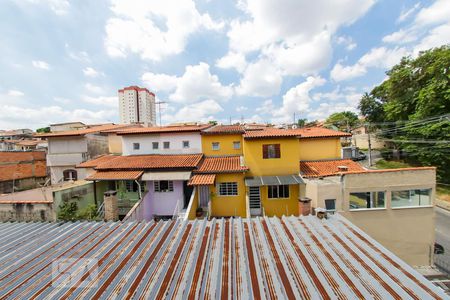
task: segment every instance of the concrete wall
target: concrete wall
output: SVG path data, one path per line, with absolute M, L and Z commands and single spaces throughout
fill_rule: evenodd
M 435 192 L 435 169 L 423 169 L 419 170 L 405 170 L 344 175 L 342 179 L 338 177 L 330 177 L 323 179 L 307 180 L 306 196 L 312 199 L 312 207 L 325 207 L 324 199 L 336 199 L 336 210 L 388 249 L 413 266 L 430 265 L 432 261 L 434 238 L 434 210 L 432 205 L 428 206 L 391 208 L 391 192 L 395 191 L 419 189 L 431 189 L 431 200 L 434 204 Z M 350 193 L 357 192 L 369 192 L 372 191 L 385 191 L 385 208 L 349 210 Z
M 242 135 L 221 134 L 223 135 L 202 135 L 202 149 L 203 153 L 207 156 L 232 155 L 243 155 L 243 140 Z M 220 150 L 212 150 L 212 142 L 220 142 Z M 240 149 L 234 149 L 232 143 L 236 141 L 240 142 Z
M 298 216 L 298 207 L 299 193 L 300 185 L 289 185 L 289 198 L 282 198 L 268 199 L 268 186 L 261 186 L 260 191 L 262 207 L 266 216 L 276 216 L 280 217 L 284 215 L 287 216 L 293 215 Z
M 123 155 L 155 154 L 188 154 L 201 153 L 202 150 L 201 137 L 198 131 L 194 133 L 176 133 L 160 134 L 138 135 L 122 135 L 122 145 Z M 163 143 L 167 141 L 170 142 L 170 149 L 163 149 Z M 182 141 L 189 141 L 190 145 L 189 148 L 183 148 Z M 140 150 L 134 150 L 133 148 L 133 143 L 140 143 Z M 154 150 L 152 146 L 153 142 L 159 142 L 159 149 Z
M 122 154 L 122 137 L 117 135 L 118 134 L 109 134 L 108 137 L 109 153 L 114 154 Z
M 86 134 L 87 146 L 87 160 L 93 158 L 97 157 L 97 156 L 109 153 L 109 144 L 108 137 L 107 135 L 97 134 L 88 134 L 87 136 Z
M 368 149 L 368 135 L 366 134 L 358 134 L 352 136 L 352 144 L 357 147 L 361 149 Z M 370 134 L 371 140 L 371 148 L 374 149 L 381 149 L 386 147 L 386 143 L 380 140 L 378 140 L 375 134 Z
M 0 222 L 15 221 L 55 221 L 55 216 L 53 210 L 53 206 L 51 203 L 45 204 L 34 203 L 20 204 L 16 203 L 14 204 L 10 204 L 0 203 Z
M 12 193 L 13 191 L 13 184 L 15 192 L 19 191 L 36 188 L 37 187 L 44 184 L 47 178 L 48 177 L 33 177 L 31 178 L 17 179 L 13 181 L 14 180 L 4 181 L 0 182 L 0 194 L 7 193 Z
M 48 138 L 48 154 L 57 154 L 78 153 L 87 152 L 88 148 L 87 144 L 87 140 L 83 137 L 71 136 L 73 137 L 54 137 Z
M 340 138 L 308 138 L 306 139 L 299 139 L 300 160 L 311 160 L 332 159 L 341 158 L 341 143 Z
M 182 209 L 183 205 L 184 198 L 183 185 L 183 181 L 173 181 L 173 192 L 154 192 L 154 181 L 147 181 L 148 192 L 145 196 L 144 201 L 144 220 L 151 220 L 154 215 L 159 215 L 170 216 Z

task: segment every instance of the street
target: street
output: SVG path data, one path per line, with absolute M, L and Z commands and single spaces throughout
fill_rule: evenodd
M 435 236 L 436 242 L 444 247 L 445 254 L 435 254 L 434 257 L 435 265 L 443 269 L 448 273 L 450 273 L 450 212 L 444 209 L 435 206 L 435 222 L 436 220 L 435 227 Z

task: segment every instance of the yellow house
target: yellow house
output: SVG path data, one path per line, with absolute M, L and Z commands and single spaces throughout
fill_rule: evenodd
M 204 155 L 209 156 L 236 155 L 243 155 L 242 144 L 242 136 L 244 132 L 244 128 L 240 125 L 218 125 L 201 131 L 202 140 L 202 151 Z
M 298 204 L 301 188 L 303 181 L 299 175 L 299 160 L 298 133 L 293 130 L 268 128 L 256 130 L 247 130 L 243 136 L 244 142 L 243 152 L 246 165 L 250 171 L 246 174 L 245 183 L 247 189 L 249 212 L 248 216 L 261 215 L 273 216 L 292 215 L 298 215 Z
M 219 157 L 205 157 L 195 174 L 190 180 L 188 184 L 196 187 L 198 205 L 197 206 L 208 212 L 209 217 L 228 217 L 233 216 L 246 217 L 247 213 L 246 208 L 246 192 L 244 182 L 245 173 L 249 169 L 243 165 L 243 160 L 241 156 L 221 156 Z
M 294 130 L 299 134 L 299 159 L 302 161 L 314 160 L 337 159 L 341 158 L 341 138 L 346 137 L 351 137 L 350 133 L 341 132 L 325 128 L 312 127 L 310 128 L 303 128 Z

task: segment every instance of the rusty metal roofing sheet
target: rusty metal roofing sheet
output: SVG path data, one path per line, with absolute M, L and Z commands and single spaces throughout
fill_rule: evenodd
M 251 299 L 301 299 L 448 299 L 444 292 L 341 216 L 333 215 L 328 219 L 320 220 L 314 216 L 298 217 L 239 219 L 222 219 L 186 221 L 177 220 L 143 223 L 86 222 L 64 223 L 0 223 L 0 299 L 159 299 L 216 298 Z M 87 259 L 95 262 L 83 264 Z M 63 259 L 64 264 L 57 264 Z

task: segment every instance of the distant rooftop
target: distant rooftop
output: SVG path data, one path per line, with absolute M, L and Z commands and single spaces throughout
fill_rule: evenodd
M 0 248 L 0 276 L 1 294 L 3 298 L 26 299 L 38 298 L 53 299 L 107 299 L 111 298 L 158 299 L 218 298 L 257 299 L 447 299 L 446 295 L 437 287 L 366 234 L 339 215 L 333 215 L 326 219 L 321 220 L 314 216 L 299 217 L 240 219 L 222 219 L 186 221 L 135 222 L 15 223 L 0 223 L 0 236 L 5 237 Z M 81 274 L 70 282 L 62 280 L 68 274 Z M 93 264 L 84 264 L 80 258 L 97 259 Z

